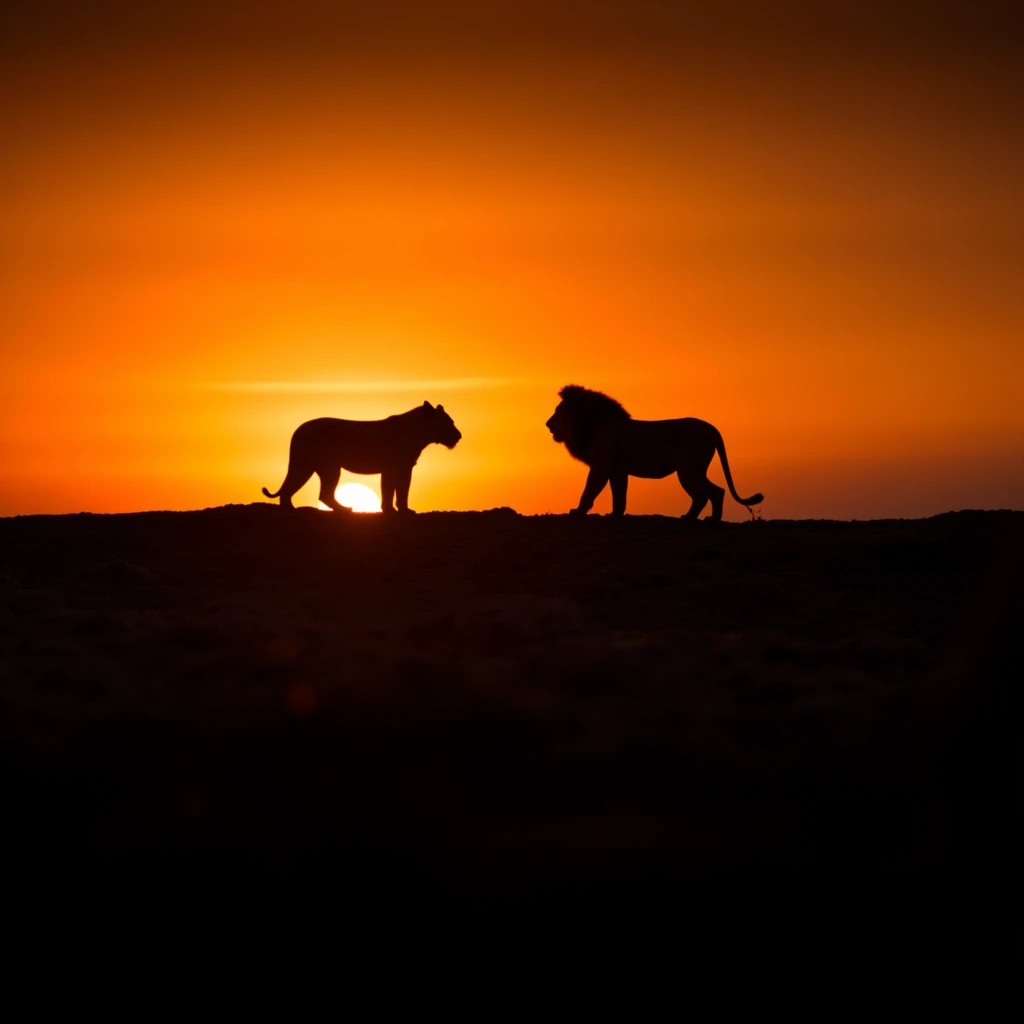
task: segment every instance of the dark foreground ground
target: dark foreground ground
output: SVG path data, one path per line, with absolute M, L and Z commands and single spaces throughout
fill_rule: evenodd
M 1024 512 L 963 512 L 921 521 L 694 524 L 663 518 L 520 517 L 509 510 L 424 515 L 400 521 L 253 505 L 186 513 L 0 519 L 0 722 L 6 853 L 23 885 L 124 886 L 139 894 L 240 886 L 337 893 L 352 906 L 406 906 L 423 897 L 447 906 L 553 905 L 569 899 L 593 907 L 694 906 L 773 892 L 791 912 L 797 893 L 821 901 L 921 890 L 943 916 L 962 885 L 979 893 L 1009 863 L 1016 731 L 1008 684 L 1021 653 L 1017 630 Z

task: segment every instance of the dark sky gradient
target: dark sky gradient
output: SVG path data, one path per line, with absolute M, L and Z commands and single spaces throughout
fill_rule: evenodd
M 24 38 L 83 40 L 91 31 L 96 37 L 124 39 L 158 35 L 161 39 L 210 37 L 254 39 L 301 37 L 308 43 L 310 29 L 323 41 L 325 32 L 333 32 L 332 45 L 343 36 L 469 39 L 475 45 L 483 38 L 520 41 L 541 35 L 568 40 L 610 39 L 627 44 L 690 37 L 796 38 L 801 42 L 825 36 L 872 40 L 886 45 L 937 39 L 955 46 L 970 38 L 1009 43 L 1008 32 L 1021 26 L 1019 6 L 988 2 L 960 3 L 895 0 L 835 0 L 830 4 L 786 2 L 654 3 L 643 0 L 526 3 L 521 0 L 492 0 L 491 4 L 370 0 L 363 3 L 297 0 L 286 5 L 235 0 L 213 4 L 198 2 L 147 2 L 96 0 L 88 5 L 50 0 L 12 0 L 4 6 L 3 22 L 8 40 L 16 32 Z

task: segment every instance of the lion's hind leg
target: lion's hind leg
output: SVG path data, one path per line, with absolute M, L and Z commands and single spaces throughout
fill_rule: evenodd
M 723 509 L 725 490 L 709 480 L 706 480 L 705 483 L 708 490 L 712 508 L 711 514 L 708 518 L 713 521 L 721 521 L 723 514 Z
M 717 521 L 722 518 L 724 499 L 724 490 L 713 483 L 703 473 L 694 473 L 681 470 L 676 473 L 680 483 L 692 500 L 691 507 L 683 518 L 690 519 L 697 519 L 710 500 L 712 507 L 710 520 Z

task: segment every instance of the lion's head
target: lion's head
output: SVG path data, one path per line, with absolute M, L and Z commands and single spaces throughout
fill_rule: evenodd
M 452 450 L 462 437 L 453 420 L 440 404 L 435 407 L 426 400 L 421 407 L 427 427 L 427 436 L 429 443 L 439 443 Z
M 630 415 L 617 401 L 600 392 L 587 389 L 577 385 L 566 385 L 559 393 L 561 400 L 546 425 L 557 443 L 564 443 L 571 455 L 581 461 L 586 461 L 590 443 L 599 427 L 611 419 L 629 419 Z

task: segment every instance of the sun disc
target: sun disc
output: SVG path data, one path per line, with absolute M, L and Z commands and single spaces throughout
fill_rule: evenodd
M 336 499 L 341 505 L 350 508 L 353 512 L 364 513 L 379 513 L 381 509 L 381 500 L 379 495 L 371 488 L 361 483 L 353 482 L 348 482 L 340 485 L 335 492 Z

